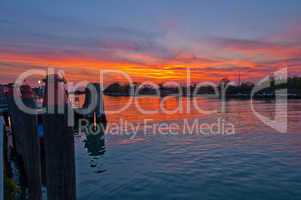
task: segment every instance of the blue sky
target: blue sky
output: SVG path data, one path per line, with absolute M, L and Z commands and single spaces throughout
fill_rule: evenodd
M 270 65 L 278 60 L 289 60 L 298 58 L 300 45 L 299 35 L 301 18 L 301 1 L 295 0 L 282 1 L 278 0 L 229 1 L 171 0 L 118 0 L 102 1 L 98 0 L 80 1 L 55 0 L 49 1 L 26 0 L 28 1 L 0 0 L 0 52 L 6 53 L 0 57 L 0 68 L 6 69 L 15 64 L 17 72 L 27 68 L 25 66 L 38 67 L 35 63 L 24 62 L 22 67 L 23 63 L 4 56 L 9 53 L 10 55 L 23 54 L 40 57 L 62 54 L 79 58 L 84 55 L 83 61 L 87 58 L 98 60 L 99 64 L 95 68 L 102 68 L 101 63 L 105 60 L 105 65 L 116 62 L 111 66 L 116 68 L 115 64 L 125 63 L 129 66 L 132 62 L 131 73 L 136 69 L 154 67 L 158 70 L 162 69 L 166 64 L 178 69 L 180 65 L 185 65 L 187 60 L 183 59 L 189 57 L 187 66 L 193 68 L 203 68 L 202 62 L 198 67 L 197 62 L 189 65 L 194 58 L 209 59 L 216 61 L 213 67 L 226 59 L 238 60 Z M 257 46 L 267 49 L 278 47 L 280 56 L 276 53 L 269 54 L 265 51 L 259 55 L 255 52 L 263 49 Z M 54 67 L 84 68 L 73 63 L 69 66 L 56 66 Z M 294 49 L 288 53 L 282 49 L 287 47 Z M 236 62 L 225 62 L 225 66 L 231 64 Z M 240 67 L 251 67 L 249 66 L 236 66 Z M 88 71 L 93 69 L 87 67 Z

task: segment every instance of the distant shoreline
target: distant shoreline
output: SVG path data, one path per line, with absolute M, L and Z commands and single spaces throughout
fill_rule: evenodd
M 193 96 L 194 95 L 187 96 L 189 95 L 181 95 L 173 94 L 165 95 L 147 94 L 133 95 L 129 94 L 111 93 L 104 93 L 105 96 L 116 97 L 162 97 L 160 98 L 169 97 L 179 97 L 192 98 L 196 98 L 201 97 L 209 99 L 221 99 L 218 97 L 212 97 L 212 94 L 210 98 L 209 96 L 211 94 L 205 94 L 201 95 L 201 94 Z M 226 95 L 226 99 L 233 99 L 246 100 L 250 100 L 251 98 L 250 95 Z M 252 99 L 260 100 L 260 99 L 264 100 L 268 99 L 267 100 L 275 99 L 275 96 L 261 95 L 254 95 Z M 301 99 L 301 96 L 297 94 L 288 94 L 287 99 Z

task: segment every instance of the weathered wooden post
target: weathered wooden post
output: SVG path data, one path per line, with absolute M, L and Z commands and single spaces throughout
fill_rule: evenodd
M 23 158 L 25 166 L 25 169 L 27 173 L 27 179 L 29 190 L 29 196 L 31 200 L 42 200 L 41 185 L 41 166 L 40 147 L 39 138 L 37 132 L 37 117 L 36 113 L 24 113 L 21 109 L 20 117 L 23 122 L 20 126 L 23 130 L 23 135 L 24 147 Z M 36 109 L 36 104 L 35 104 L 32 90 L 29 85 L 21 86 L 21 97 L 24 104 L 25 105 L 30 108 Z M 19 124 L 16 125 L 19 126 Z M 21 134 L 21 129 L 20 132 Z
M 9 84 L 8 87 L 7 95 L 8 109 L 8 117 L 9 115 L 10 123 L 11 127 L 13 136 L 13 145 L 16 152 L 20 155 L 22 151 L 22 144 L 18 142 L 20 141 L 18 139 L 17 141 L 17 137 L 15 129 L 16 129 L 15 125 L 17 124 L 18 117 L 17 107 L 14 100 L 13 92 L 14 86 L 13 84 Z
M 10 106 L 11 122 L 12 120 L 15 143 L 17 149 L 17 153 L 21 156 L 24 167 L 27 184 L 29 191 L 29 198 L 32 200 L 42 200 L 41 185 L 41 176 L 40 153 L 40 149 L 39 138 L 36 131 L 37 125 L 37 117 L 36 113 L 27 113 L 21 108 L 16 105 L 16 100 L 22 101 L 25 106 L 32 109 L 36 108 L 35 101 L 34 103 L 32 90 L 29 85 L 24 85 L 20 87 L 21 96 L 17 96 L 14 98 L 10 98 Z
M 75 166 L 74 143 L 73 129 L 67 125 L 67 109 L 70 109 L 67 94 L 64 88 L 64 79 L 55 74 L 56 75 L 50 75 L 45 79 L 46 83 L 46 89 L 43 104 L 47 111 L 43 116 L 44 127 L 45 131 L 45 150 L 47 194 L 49 200 L 76 200 Z

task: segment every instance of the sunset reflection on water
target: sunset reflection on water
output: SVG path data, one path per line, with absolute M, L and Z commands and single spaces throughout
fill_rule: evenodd
M 159 110 L 162 98 L 154 97 L 136 97 L 142 108 L 153 111 L 159 109 L 158 113 L 148 114 L 142 114 L 132 102 L 126 110 L 119 113 L 107 114 L 109 124 L 120 124 L 121 120 L 131 122 L 142 125 L 135 138 L 124 129 L 118 135 L 110 134 L 105 135 L 105 153 L 91 158 L 89 149 L 85 149 L 85 135 L 76 138 L 76 144 L 77 176 L 80 187 L 78 191 L 78 199 L 117 199 L 121 196 L 133 199 L 143 198 L 152 199 L 159 196 L 165 199 L 171 199 L 182 194 L 188 199 L 197 199 L 201 198 L 218 200 L 224 197 L 231 197 L 231 199 L 242 199 L 247 192 L 250 199 L 258 199 L 257 193 L 269 195 L 260 197 L 260 199 L 287 199 L 289 195 L 300 196 L 300 182 L 301 174 L 299 169 L 301 165 L 300 153 L 301 137 L 300 133 L 301 105 L 300 100 L 289 100 L 287 107 L 288 127 L 287 133 L 280 133 L 261 122 L 250 109 L 250 100 L 232 100 L 226 102 L 226 108 L 224 114 L 220 110 L 221 102 L 215 99 L 196 98 L 200 107 L 209 110 L 217 109 L 219 113 L 207 115 L 200 113 L 191 106 L 191 113 L 183 112 L 176 112 L 172 114 L 167 114 Z M 218 135 L 206 136 L 194 134 L 165 135 L 159 134 L 143 133 L 143 119 L 152 119 L 154 123 L 161 124 L 167 122 L 183 125 L 183 120 L 192 121 L 196 119 L 203 123 L 215 123 L 220 118 L 235 125 L 235 135 Z M 272 119 L 275 114 L 275 103 L 271 101 L 262 101 L 254 101 L 254 107 L 257 112 Z M 111 97 L 105 96 L 105 109 L 118 110 L 129 101 L 129 97 Z M 171 97 L 163 103 L 170 110 L 175 109 L 181 102 L 185 105 L 193 100 L 189 98 L 180 99 L 176 97 Z

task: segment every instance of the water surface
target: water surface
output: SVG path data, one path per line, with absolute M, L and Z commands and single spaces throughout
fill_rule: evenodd
M 208 115 L 199 113 L 193 107 L 190 113 L 185 112 L 181 113 L 165 114 L 159 109 L 163 99 L 155 97 L 144 97 L 138 99 L 140 105 L 146 110 L 159 110 L 158 113 L 148 114 L 141 114 L 135 105 L 131 103 L 128 109 L 116 114 L 109 114 L 108 119 L 110 124 L 120 123 L 120 119 L 140 125 L 138 133 L 133 139 L 131 134 L 126 134 L 129 130 L 124 130 L 118 135 L 106 134 L 105 139 L 105 146 L 97 136 L 87 138 L 84 134 L 76 137 L 77 187 L 79 200 L 117 199 L 224 199 L 264 199 L 300 199 L 301 195 L 301 122 L 301 101 L 291 100 L 288 104 L 288 129 L 286 133 L 279 133 L 258 120 L 251 110 L 249 101 L 241 101 L 235 100 L 227 102 L 225 113 L 220 112 L 221 103 L 217 100 L 197 99 L 198 105 L 205 110 L 219 109 L 218 113 Z M 232 123 L 235 127 L 235 135 L 215 135 L 183 134 L 176 135 L 144 134 L 143 129 L 143 119 L 151 119 L 153 123 L 176 123 L 183 127 L 183 120 L 186 119 L 192 122 L 197 119 L 205 123 L 216 123 L 217 119 L 223 119 L 227 123 Z M 275 113 L 275 104 L 271 101 L 256 101 L 254 106 L 256 111 L 268 117 L 273 117 Z M 105 106 L 112 110 L 120 108 L 128 101 L 128 97 L 105 97 Z M 163 102 L 166 109 L 173 110 L 180 103 L 192 103 L 192 99 L 186 99 L 171 98 Z

